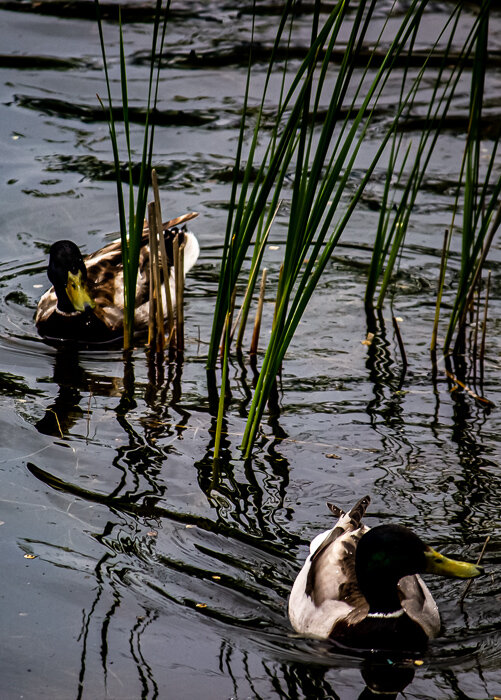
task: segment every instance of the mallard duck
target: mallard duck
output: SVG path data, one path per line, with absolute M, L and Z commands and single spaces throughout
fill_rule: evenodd
M 76 244 L 66 239 L 55 243 L 50 247 L 47 274 L 53 287 L 43 294 L 38 304 L 35 319 L 37 329 L 41 336 L 49 340 L 76 340 L 91 344 L 108 342 L 123 336 L 124 301 L 122 256 L 120 239 L 84 258 Z M 172 241 L 175 234 L 181 232 L 181 242 L 184 246 L 184 275 L 193 266 L 199 255 L 198 241 L 192 233 L 178 227 L 197 215 L 193 213 L 182 216 L 163 224 L 170 274 L 169 282 L 173 299 L 175 294 L 172 261 Z M 135 330 L 141 332 L 147 328 L 149 312 L 149 261 L 148 228 L 144 228 L 141 244 L 136 294 Z M 165 298 L 163 307 L 166 311 Z
M 447 577 L 472 578 L 484 573 L 482 567 L 472 564 L 446 558 L 421 541 L 419 537 L 407 528 L 399 525 L 382 525 L 370 529 L 362 523 L 362 518 L 370 502 L 369 496 L 362 498 L 347 514 L 332 504 L 326 504 L 338 520 L 333 528 L 316 536 L 310 544 L 310 553 L 293 586 L 289 601 L 289 618 L 296 632 L 308 636 L 333 640 L 351 648 L 411 651 L 423 649 L 429 639 L 438 635 L 441 625 L 437 605 L 418 573 L 433 573 Z

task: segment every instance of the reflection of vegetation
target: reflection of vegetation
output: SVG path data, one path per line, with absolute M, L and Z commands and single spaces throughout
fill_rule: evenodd
M 0 395 L 8 396 L 16 398 L 23 398 L 27 396 L 38 396 L 42 395 L 42 392 L 36 389 L 30 388 L 25 382 L 23 377 L 6 372 L 0 372 Z
M 187 112 L 177 109 L 162 110 L 156 109 L 152 115 L 143 107 L 129 107 L 127 114 L 129 124 L 137 124 L 144 126 L 148 123 L 160 126 L 204 126 L 214 122 L 218 116 L 210 110 L 198 110 Z M 109 117 L 102 109 L 91 105 L 73 103 L 48 97 L 39 98 L 24 96 L 16 96 L 16 102 L 22 107 L 38 111 L 51 116 L 57 116 L 61 118 L 77 118 L 83 122 L 98 122 L 107 121 Z M 100 170 L 97 166 L 98 161 L 90 156 L 67 156 L 59 155 L 50 157 L 61 163 L 62 167 L 65 171 L 75 169 L 75 165 L 81 163 L 79 172 L 92 175 L 99 179 Z M 112 112 L 114 122 L 119 123 L 125 121 L 122 108 L 113 107 Z M 101 179 L 112 179 L 115 163 L 101 165 L 102 170 L 109 173 L 107 177 Z M 140 163 L 135 163 L 133 172 L 135 184 L 139 184 Z M 129 178 L 125 176 L 128 167 L 122 164 L 122 177 L 127 183 Z M 96 163 L 92 170 L 90 166 Z M 85 169 L 87 162 L 89 167 Z
M 355 669 L 360 668 L 361 676 L 359 683 L 360 688 L 365 687 L 358 696 L 359 700 L 369 700 L 383 697 L 387 700 L 395 700 L 404 689 L 412 682 L 415 672 L 412 662 L 403 662 L 386 658 L 380 658 L 375 654 L 364 660 L 345 656 L 330 645 L 316 642 L 314 647 L 303 652 L 305 660 L 273 665 L 270 661 L 261 661 L 265 674 L 252 673 L 250 660 L 246 652 L 242 652 L 242 659 L 233 647 L 223 642 L 220 653 L 221 665 L 233 679 L 235 697 L 239 694 L 236 670 L 241 664 L 245 672 L 245 680 L 252 691 L 252 697 L 262 699 L 269 698 L 272 691 L 274 697 L 290 700 L 296 698 L 323 700 L 338 700 L 343 697 L 346 686 L 346 678 L 337 679 L 337 673 L 348 665 Z
M 220 470 L 216 475 L 212 470 L 213 432 L 209 431 L 209 441 L 205 457 L 196 464 L 198 479 L 212 510 L 210 517 L 168 507 L 168 460 L 175 455 L 170 446 L 173 438 L 181 439 L 190 423 L 190 415 L 180 402 L 180 366 L 170 365 L 178 370 L 176 374 L 163 375 L 163 364 L 152 363 L 145 395 L 152 417 L 141 419 L 141 430 L 127 416 L 138 405 L 132 360 L 128 358 L 122 395 L 116 410 L 116 419 L 127 436 L 126 443 L 117 447 L 113 464 L 120 473 L 116 485 L 107 493 L 83 487 L 30 463 L 28 467 L 32 474 L 49 487 L 92 504 L 100 505 L 110 513 L 133 522 L 154 522 L 158 530 L 172 526 L 181 533 L 186 528 L 194 542 L 193 555 L 181 557 L 155 550 L 154 557 L 155 574 L 151 572 L 153 553 L 134 540 L 127 543 L 124 537 L 108 532 L 102 543 L 117 553 L 138 557 L 146 562 L 140 578 L 156 598 L 166 601 L 172 600 L 208 618 L 250 630 L 270 627 L 270 614 L 275 624 L 284 625 L 285 619 L 276 602 L 285 598 L 292 573 L 290 552 L 298 543 L 298 538 L 283 527 L 280 514 L 285 511 L 285 498 L 289 475 L 288 464 L 285 459 L 270 460 L 274 478 L 259 473 L 240 463 L 232 465 L 228 455 L 220 461 Z M 189 590 L 182 589 L 174 596 L 161 582 L 164 576 L 162 572 L 175 572 L 178 586 L 182 581 Z M 249 609 L 241 620 L 226 607 L 231 599 Z M 62 382 L 68 373 L 75 375 L 77 368 L 65 365 L 62 354 L 63 369 L 57 370 L 58 379 Z M 174 425 L 169 413 L 170 409 L 181 415 L 180 425 Z M 203 606 L 197 604 L 207 598 L 206 587 L 216 594 Z M 252 609 L 256 603 L 265 606 L 266 613 Z
M 89 502 L 99 503 L 115 511 L 141 518 L 151 518 L 161 520 L 165 518 L 175 522 L 200 528 L 209 532 L 219 532 L 236 540 L 251 545 L 255 543 L 255 537 L 232 524 L 228 524 L 220 519 L 217 523 L 210 519 L 188 513 L 177 512 L 161 505 L 161 496 L 150 492 L 142 493 L 136 491 L 132 493 L 123 495 L 119 494 L 117 489 L 110 495 L 89 490 L 72 483 L 67 482 L 45 470 L 41 469 L 32 463 L 28 463 L 28 468 L 35 477 L 53 488 L 79 497 Z M 274 546 L 271 541 L 267 542 L 262 537 L 259 541 L 260 548 L 284 557 L 282 550 Z M 244 494 L 240 493 L 233 495 L 230 501 Z M 238 513 L 239 507 L 238 500 L 235 500 L 235 508 Z M 125 478 L 121 490 L 125 485 Z M 249 509 L 247 504 L 245 510 Z
M 95 626 L 100 625 L 99 634 L 101 641 L 100 650 L 101 664 L 106 688 L 108 675 L 112 670 L 108 661 L 108 648 L 111 624 L 122 600 L 122 594 L 120 590 L 120 582 L 116 581 L 115 564 L 115 555 L 106 553 L 97 564 L 95 568 L 96 588 L 95 597 L 88 611 L 84 611 L 80 635 L 81 645 L 81 652 L 80 671 L 78 681 L 77 700 L 86 696 L 86 676 L 89 663 L 89 637 Z M 158 617 L 154 611 L 144 609 L 144 615 L 139 617 L 129 636 L 130 653 L 136 666 L 142 690 L 142 697 L 147 697 L 155 700 L 158 696 L 158 687 L 153 675 L 152 670 L 142 652 L 141 647 L 142 638 L 147 628 Z M 111 533 L 111 525 L 96 539 L 105 540 Z M 109 599 L 108 586 L 111 588 L 111 603 Z M 104 606 L 106 612 L 98 612 Z
M 204 456 L 194 464 L 199 485 L 212 510 L 209 516 L 201 516 L 187 508 L 169 506 L 169 460 L 182 445 L 178 440 L 190 424 L 190 408 L 181 403 L 181 366 L 170 365 L 164 376 L 164 365 L 152 363 L 144 400 L 150 412 L 138 420 L 129 415 L 140 403 L 132 359 L 128 359 L 116 419 L 128 438 L 118 446 L 113 464 L 120 472 L 116 486 L 107 493 L 83 487 L 30 464 L 29 469 L 34 476 L 72 501 L 72 496 L 104 512 L 106 525 L 100 533 L 93 525 L 91 534 L 107 551 L 95 566 L 93 600 L 84 610 L 80 640 L 81 664 L 79 687 L 82 698 L 92 686 L 91 669 L 95 676 L 95 636 L 100 638 L 98 650 L 101 673 L 111 687 L 113 654 L 118 647 L 113 635 L 119 619 L 121 633 L 124 629 L 122 614 L 127 607 L 127 588 L 139 603 L 138 616 L 127 622 L 125 640 L 133 674 L 137 673 L 145 696 L 154 697 L 162 678 L 146 650 L 150 649 L 148 626 L 162 618 L 163 611 L 175 606 L 176 613 L 217 630 L 221 625 L 227 644 L 221 651 L 222 672 L 234 675 L 238 690 L 250 683 L 255 697 L 268 697 L 271 691 L 279 697 L 334 697 L 345 688 L 346 677 L 336 675 L 351 664 L 357 679 L 360 660 L 341 658 L 331 649 L 318 648 L 317 643 L 288 638 L 284 607 L 296 566 L 296 551 L 302 539 L 282 523 L 292 517 L 286 501 L 289 491 L 289 464 L 272 446 L 262 464 L 231 460 L 229 439 L 223 434 L 221 457 L 214 472 L 212 456 L 214 438 L 211 430 Z M 398 373 L 393 377 L 388 348 L 375 345 L 372 369 L 379 393 L 371 410 L 383 414 L 384 389 L 398 383 Z M 248 668 L 231 636 L 261 644 L 278 659 L 262 661 L 264 673 L 256 677 L 254 657 Z M 60 381 L 77 374 L 75 367 L 56 370 Z M 360 698 L 372 698 L 372 680 L 366 689 L 359 678 Z M 180 426 L 174 425 L 170 410 L 181 416 Z M 445 685 L 450 688 L 456 680 L 452 672 Z M 168 639 L 171 629 L 165 626 L 160 634 Z M 397 431 L 401 422 L 398 407 L 395 415 Z M 146 535 L 137 534 L 144 527 L 154 530 Z M 84 388 L 86 379 L 83 375 L 78 381 Z

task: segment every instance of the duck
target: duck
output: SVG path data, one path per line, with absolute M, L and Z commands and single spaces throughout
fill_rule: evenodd
M 121 243 L 120 238 L 84 258 L 76 243 L 70 240 L 59 240 L 50 246 L 47 275 L 53 286 L 43 294 L 38 303 L 34 322 L 38 332 L 46 341 L 79 341 L 88 345 L 110 343 L 123 337 L 124 309 L 124 288 Z M 180 233 L 180 243 L 184 248 L 184 275 L 192 268 L 198 257 L 200 249 L 196 236 L 187 230 L 185 222 L 195 217 L 197 213 L 188 213 L 162 224 L 167 251 L 171 297 L 175 299 L 175 286 L 172 250 L 172 242 L 175 235 Z M 145 223 L 140 248 L 136 292 L 135 331 L 139 334 L 148 328 L 150 286 L 148 228 Z M 167 307 L 164 297 L 163 310 Z
M 360 650 L 405 651 L 421 651 L 426 648 L 428 640 L 438 636 L 441 628 L 440 614 L 436 603 L 420 574 L 431 573 L 441 576 L 460 578 L 472 578 L 483 574 L 483 568 L 475 564 L 449 559 L 426 544 L 413 531 L 399 524 L 385 524 L 370 528 L 363 523 L 362 519 L 370 502 L 370 496 L 364 496 L 347 513 L 329 502 L 327 506 L 338 519 L 333 528 L 317 535 L 310 544 L 310 552 L 292 587 L 288 607 L 289 618 L 293 628 L 299 635 L 329 640 L 344 647 Z

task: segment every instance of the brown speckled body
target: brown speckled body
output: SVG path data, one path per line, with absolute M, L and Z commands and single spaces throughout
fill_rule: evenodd
M 58 306 L 58 300 L 54 287 L 48 290 L 40 299 L 35 318 L 37 329 L 41 336 L 51 342 L 71 340 L 87 344 L 109 343 L 123 337 L 124 295 L 123 268 L 121 254 L 121 241 L 117 240 L 85 258 L 84 262 L 87 273 L 87 289 L 95 307 L 69 313 L 61 312 Z M 136 288 L 135 331 L 140 334 L 145 331 L 148 325 L 150 284 L 149 277 L 149 262 L 148 229 L 145 228 L 139 255 L 138 275 Z M 194 217 L 194 213 L 167 222 L 164 226 L 164 237 L 166 245 L 171 296 L 174 297 L 174 288 L 172 258 L 172 241 L 175 234 L 181 233 L 181 242 L 185 244 L 185 255 L 184 274 L 192 267 L 198 257 L 199 249 L 198 243 L 194 235 L 186 231 L 185 227 L 181 230 L 176 226 Z M 167 307 L 164 295 L 164 307 L 165 314 Z

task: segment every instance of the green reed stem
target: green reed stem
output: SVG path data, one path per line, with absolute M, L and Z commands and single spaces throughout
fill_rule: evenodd
M 222 374 L 221 387 L 218 406 L 214 451 L 214 461 L 218 460 L 220 455 L 220 447 L 224 414 L 226 392 L 226 388 L 228 379 L 229 353 L 231 324 L 231 312 L 228 310 L 226 317 L 224 340 L 224 347 L 222 367 Z
M 153 26 L 147 104 L 137 197 L 136 203 L 134 196 L 132 152 L 130 132 L 126 63 L 120 8 L 119 13 L 120 58 L 120 74 L 123 120 L 127 151 L 129 196 L 129 216 L 127 225 L 125 211 L 125 201 L 121 178 L 121 166 L 113 107 L 106 49 L 103 34 L 99 0 L 95 0 L 96 13 L 107 89 L 108 105 L 108 122 L 114 161 L 121 236 L 124 285 L 124 349 L 129 349 L 133 344 L 135 302 L 139 255 L 142 240 L 152 159 L 154 135 L 154 123 L 151 123 L 150 117 L 157 104 L 161 62 L 165 37 L 170 0 L 166 0 L 166 4 L 163 8 L 163 0 L 156 0 L 155 19 Z M 160 43 L 158 41 L 160 26 L 162 29 Z M 157 69 L 154 83 L 155 66 Z M 99 101 L 104 108 L 102 101 L 98 96 Z
M 494 139 L 490 159 L 486 168 L 481 163 L 481 127 L 484 97 L 485 76 L 488 57 L 488 38 L 489 17 L 492 4 L 490 0 L 483 0 L 477 18 L 478 27 L 471 80 L 469 124 L 461 172 L 461 181 L 464 185 L 463 216 L 461 258 L 458 288 L 450 318 L 444 345 L 444 352 L 450 352 L 453 335 L 457 332 L 455 351 L 463 352 L 463 341 L 467 310 L 470 304 L 476 284 L 484 264 L 495 233 L 500 225 L 499 204 L 499 197 L 501 193 L 501 177 L 493 178 L 494 158 L 497 152 L 499 137 Z
M 418 3 L 413 3 L 415 12 L 405 19 L 360 106 L 347 116 L 352 123 L 332 147 L 331 143 L 342 100 L 351 78 L 352 68 L 350 60 L 344 61 L 333 90 L 329 108 L 311 163 L 306 161 L 307 148 L 299 148 L 296 157 L 300 164 L 296 169 L 296 182 L 293 192 L 283 276 L 277 302 L 276 319 L 251 405 L 242 444 L 245 454 L 249 457 L 265 404 L 286 351 L 309 300 L 336 244 L 355 208 L 392 131 L 388 133 L 344 214 L 325 243 L 326 238 L 370 123 L 374 106 L 388 77 L 392 66 L 420 17 Z M 366 32 L 376 3 L 364 3 L 363 9 L 367 14 L 360 14 L 349 43 L 350 47 L 361 46 L 362 37 L 357 32 Z M 321 72 L 325 74 L 334 42 L 331 41 L 324 55 Z M 318 92 L 313 102 L 318 105 Z M 318 83 L 322 89 L 323 81 L 320 77 Z M 303 119 L 303 130 L 307 128 Z M 398 115 L 402 114 L 403 104 Z

